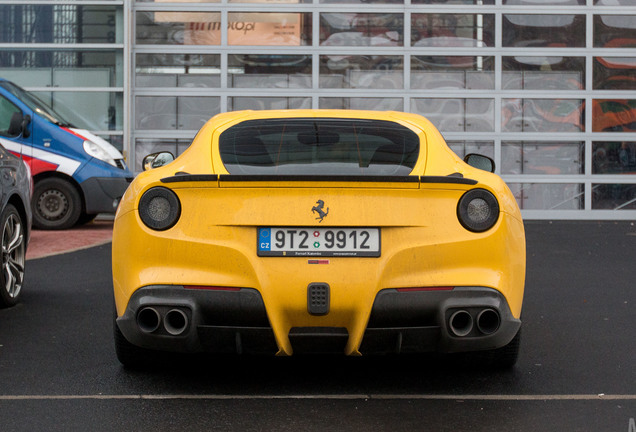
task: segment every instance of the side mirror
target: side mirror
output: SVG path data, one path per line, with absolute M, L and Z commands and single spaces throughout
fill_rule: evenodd
M 12 113 L 12 115 L 7 133 L 9 136 L 14 137 L 21 135 L 25 138 L 27 138 L 30 136 L 30 132 L 28 126 L 31 121 L 31 117 L 29 115 L 25 115 L 20 111 Z
M 150 154 L 144 157 L 142 164 L 144 171 L 160 167 L 166 165 L 175 160 L 174 155 L 170 152 L 164 151 Z
M 495 162 L 490 158 L 486 156 L 478 154 L 472 153 L 464 156 L 464 162 L 473 167 L 479 169 L 493 173 L 495 172 Z
M 30 135 L 29 125 L 31 121 L 31 117 L 29 115 L 25 115 L 23 119 L 21 126 L 22 130 L 22 134 L 24 138 L 28 138 Z

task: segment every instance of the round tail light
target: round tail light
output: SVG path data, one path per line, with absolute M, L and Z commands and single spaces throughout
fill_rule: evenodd
M 467 230 L 475 232 L 482 232 L 491 228 L 498 220 L 500 211 L 498 202 L 495 196 L 490 192 L 484 189 L 474 189 L 467 192 L 460 198 L 457 209 L 457 213 L 459 221 Z
M 173 191 L 164 187 L 155 187 L 146 191 L 142 196 L 139 203 L 139 214 L 141 219 L 145 225 L 154 230 L 167 230 L 176 224 L 180 216 L 181 209 L 179 199 Z

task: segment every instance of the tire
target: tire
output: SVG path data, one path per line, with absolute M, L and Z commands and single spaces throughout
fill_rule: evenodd
M 75 225 L 79 219 L 82 209 L 80 194 L 74 186 L 69 182 L 65 180 L 57 178 L 47 178 L 36 182 L 32 199 L 33 219 L 33 227 L 37 229 L 48 230 L 58 230 L 67 229 Z
M 93 221 L 98 215 L 99 214 L 90 214 L 82 213 L 78 219 L 76 225 L 82 225 L 87 224 Z
M 126 368 L 131 369 L 138 370 L 155 366 L 161 361 L 163 353 L 159 351 L 152 350 L 139 347 L 129 342 L 120 330 L 116 321 L 117 314 L 113 301 L 113 329 L 116 355 L 121 364 Z
M 25 238 L 24 235 L 25 231 L 22 218 L 14 206 L 8 203 L 0 216 L 1 244 L 2 266 L 0 273 L 0 307 L 9 307 L 14 305 L 18 302 L 24 278 L 24 270 L 26 250 Z

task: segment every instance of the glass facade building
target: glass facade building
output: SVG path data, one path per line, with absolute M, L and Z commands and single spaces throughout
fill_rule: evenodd
M 164 149 L 180 155 L 205 121 L 215 114 L 229 110 L 307 108 L 398 110 L 422 114 L 436 124 L 458 156 L 476 151 L 494 158 L 499 173 L 512 189 L 526 219 L 636 219 L 636 0 L 253 0 L 1 1 L 0 74 L 47 99 L 59 110 L 67 108 L 80 124 L 110 139 L 124 151 L 130 165 L 140 172 L 143 155 Z
M 128 37 L 125 24 L 124 1 L 78 1 L 74 2 L 48 1 L 0 1 L 0 75 L 33 92 L 76 126 L 94 131 L 123 150 L 124 125 L 126 97 L 125 86 L 125 42 Z

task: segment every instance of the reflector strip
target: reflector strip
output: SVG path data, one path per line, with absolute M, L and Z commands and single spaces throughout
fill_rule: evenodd
M 452 290 L 455 288 L 453 287 L 411 287 L 407 288 L 397 288 L 396 290 L 399 292 L 404 292 L 423 291 L 447 291 Z
M 232 287 L 210 286 L 184 286 L 185 289 L 200 290 L 206 290 L 227 291 L 239 291 L 242 289 L 239 287 Z
M 310 259 L 312 260 L 308 260 L 308 264 L 329 264 L 330 262 L 330 260 L 326 260 Z

